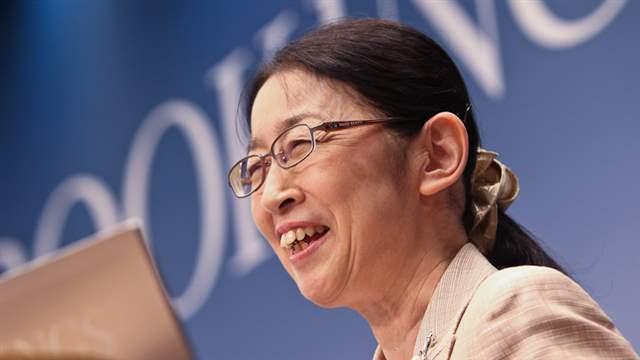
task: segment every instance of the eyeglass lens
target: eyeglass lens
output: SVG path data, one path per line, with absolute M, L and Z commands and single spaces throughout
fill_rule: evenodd
M 313 150 L 313 137 L 311 129 L 304 124 L 300 124 L 291 128 L 280 134 L 273 144 L 272 149 L 272 155 L 279 166 L 286 169 L 295 166 L 309 155 Z M 229 175 L 230 185 L 237 196 L 242 197 L 247 196 L 257 189 L 262 183 L 266 174 L 265 161 L 259 155 L 251 155 L 237 163 L 231 170 Z
M 286 168 L 294 166 L 310 153 L 313 147 L 313 140 L 311 131 L 308 126 L 302 124 L 291 128 L 280 135 L 273 144 L 273 152 L 275 159 L 281 167 Z
M 264 168 L 263 161 L 258 155 L 253 155 L 239 161 L 231 170 L 229 176 L 230 184 L 234 192 L 239 196 L 243 196 L 252 192 L 255 187 L 260 185 Z

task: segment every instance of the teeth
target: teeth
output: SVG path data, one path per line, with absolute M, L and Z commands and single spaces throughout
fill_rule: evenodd
M 307 243 L 302 241 L 306 236 L 311 237 L 317 233 L 321 233 L 325 231 L 327 227 L 321 226 L 314 227 L 310 227 L 298 228 L 290 230 L 282 234 L 280 240 L 280 246 L 283 248 L 291 248 L 295 251 L 301 250 L 307 247 L 308 245 Z
M 290 246 L 296 239 L 296 233 L 293 229 L 281 235 L 280 243 L 281 247 L 286 248 Z
M 286 235 L 286 241 L 287 245 L 291 245 L 296 239 L 296 236 L 295 231 L 288 231 Z
M 287 246 L 285 239 L 285 235 L 287 234 L 282 234 L 280 240 L 280 245 L 282 248 L 286 248 Z

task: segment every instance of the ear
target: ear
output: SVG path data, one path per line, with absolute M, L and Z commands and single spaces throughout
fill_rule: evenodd
M 428 196 L 435 194 L 450 187 L 458 181 L 462 175 L 467 162 L 468 146 L 468 136 L 465 126 L 458 116 L 449 112 L 442 112 L 435 115 L 425 123 L 416 141 L 419 151 L 425 154 L 422 159 L 419 187 L 420 194 Z

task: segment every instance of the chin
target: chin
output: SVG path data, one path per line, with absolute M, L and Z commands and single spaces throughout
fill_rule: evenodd
M 340 299 L 340 292 L 335 287 L 336 284 L 329 284 L 319 279 L 306 279 L 304 280 L 297 278 L 296 283 L 300 292 L 305 298 L 318 306 L 325 308 L 335 308 L 341 306 Z
M 318 306 L 327 309 L 340 307 L 340 305 L 333 299 L 329 297 L 318 296 L 317 294 L 309 294 L 301 291 L 302 295 L 308 300 Z

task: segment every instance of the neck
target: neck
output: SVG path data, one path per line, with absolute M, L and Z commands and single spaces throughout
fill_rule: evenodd
M 368 322 L 379 344 L 388 360 L 412 358 L 415 342 L 424 314 L 439 281 L 449 264 L 464 242 L 447 240 L 438 242 L 436 246 L 416 252 L 414 248 L 412 258 L 405 258 L 402 265 L 394 268 L 386 277 L 386 285 L 381 290 L 379 286 L 377 292 L 381 296 L 373 301 L 370 297 L 365 303 L 354 307 Z

